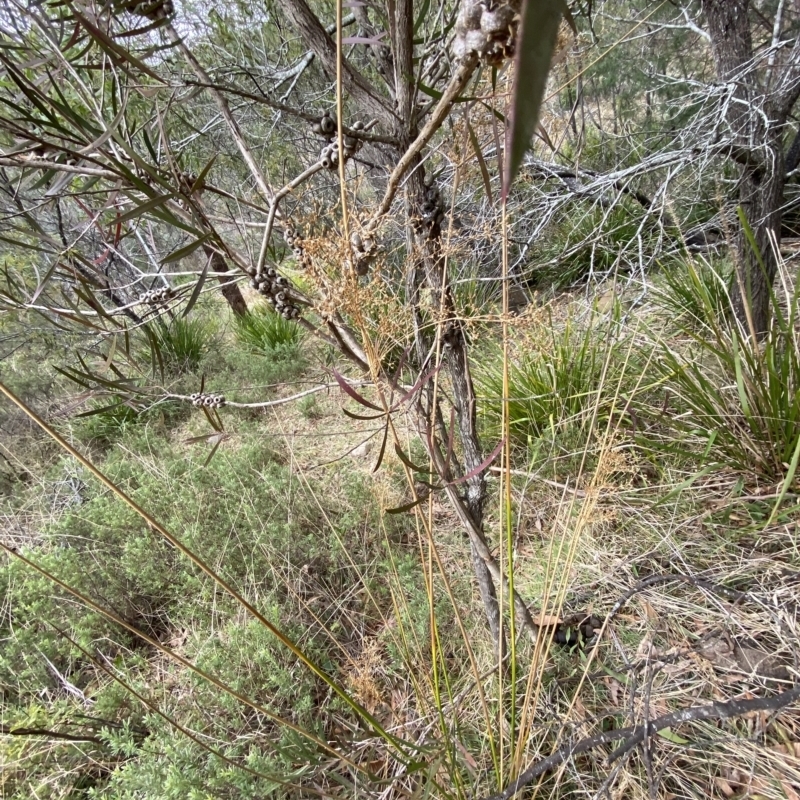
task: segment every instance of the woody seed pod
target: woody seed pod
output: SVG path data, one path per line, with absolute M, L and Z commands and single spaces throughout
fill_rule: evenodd
M 483 8 L 479 2 L 469 2 L 469 0 L 464 0 L 457 18 L 455 26 L 458 32 L 473 30 L 480 27 Z
M 333 133 L 337 126 L 335 121 L 329 113 L 326 111 L 320 121 L 320 125 L 321 129 L 324 134 L 329 134 Z

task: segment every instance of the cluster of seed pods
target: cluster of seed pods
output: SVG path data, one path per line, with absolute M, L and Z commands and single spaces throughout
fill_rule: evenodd
M 362 236 L 359 232 L 353 232 L 350 237 L 352 252 L 356 274 L 361 276 L 366 275 L 377 254 L 377 247 L 373 238 L 367 234 Z
M 432 177 L 426 176 L 423 200 L 420 206 L 421 217 L 420 221 L 419 230 L 420 235 L 424 238 L 434 236 L 439 232 L 444 216 L 444 206 L 440 191 L 433 181 Z
M 319 160 L 326 169 L 334 170 L 338 168 L 339 158 L 339 146 L 336 140 L 337 124 L 336 119 L 326 111 L 320 120 L 312 126 L 312 131 L 327 141 L 320 153 Z M 363 144 L 359 138 L 345 134 L 342 143 L 345 160 L 349 159 L 358 152 Z M 353 124 L 353 131 L 365 131 L 364 122 L 358 121 Z
M 192 404 L 196 407 L 220 408 L 226 406 L 226 401 L 224 395 L 217 393 L 194 393 L 189 396 Z
M 286 243 L 291 249 L 296 260 L 298 267 L 305 268 L 309 263 L 309 258 L 303 246 L 303 238 L 288 221 L 284 229 L 284 238 Z
M 154 21 L 171 18 L 175 15 L 175 9 L 172 0 L 142 0 L 142 2 L 134 2 L 129 4 L 127 8 L 132 14 Z
M 298 319 L 301 314 L 300 308 L 292 302 L 288 291 L 289 283 L 287 279 L 278 275 L 274 269 L 269 268 L 260 276 L 254 277 L 251 281 L 251 286 L 258 291 L 277 312 L 287 319 Z
M 463 59 L 476 52 L 481 60 L 492 66 L 498 66 L 513 55 L 517 30 L 519 25 L 521 0 L 462 0 L 461 7 L 455 26 L 455 37 L 453 45 L 453 52 L 456 58 Z
M 139 302 L 148 305 L 161 305 L 167 302 L 174 297 L 174 291 L 169 287 L 162 287 L 157 289 L 152 289 L 145 292 L 139 297 Z
M 460 321 L 450 320 L 445 325 L 442 334 L 442 342 L 443 346 L 446 350 L 450 350 L 456 343 L 464 337 L 464 332 L 463 325 Z

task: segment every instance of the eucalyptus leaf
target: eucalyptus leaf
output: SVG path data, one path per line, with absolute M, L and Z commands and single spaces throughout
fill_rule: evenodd
M 506 170 L 503 191 L 504 200 L 519 170 L 538 123 L 542 102 L 560 23 L 566 9 L 564 0 L 524 0 L 517 44 L 514 84 L 510 114 L 511 126 L 508 135 Z

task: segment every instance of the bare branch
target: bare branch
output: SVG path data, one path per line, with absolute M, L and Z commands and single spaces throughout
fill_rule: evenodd
M 683 709 L 663 715 L 645 724 L 630 726 L 600 733 L 562 745 L 551 755 L 528 768 L 502 792 L 485 797 L 484 800 L 509 800 L 538 777 L 550 771 L 568 759 L 612 742 L 623 740 L 622 744 L 608 757 L 607 763 L 611 764 L 635 747 L 665 728 L 696 721 L 719 720 L 740 716 L 758 711 L 777 712 L 800 699 L 800 687 L 795 687 L 770 698 L 758 698 L 750 700 L 734 700 Z

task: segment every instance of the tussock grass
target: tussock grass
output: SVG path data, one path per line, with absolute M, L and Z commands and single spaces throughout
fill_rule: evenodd
M 158 363 L 163 365 L 174 373 L 189 373 L 197 371 L 211 344 L 213 330 L 208 320 L 196 317 L 174 319 L 167 323 L 160 321 L 153 326 L 153 342 L 158 351 Z
M 292 320 L 288 320 L 279 314 L 266 308 L 256 307 L 245 316 L 234 318 L 236 336 L 240 342 L 250 348 L 253 352 L 262 353 L 289 358 L 297 355 L 300 342 L 302 337 L 300 327 Z

